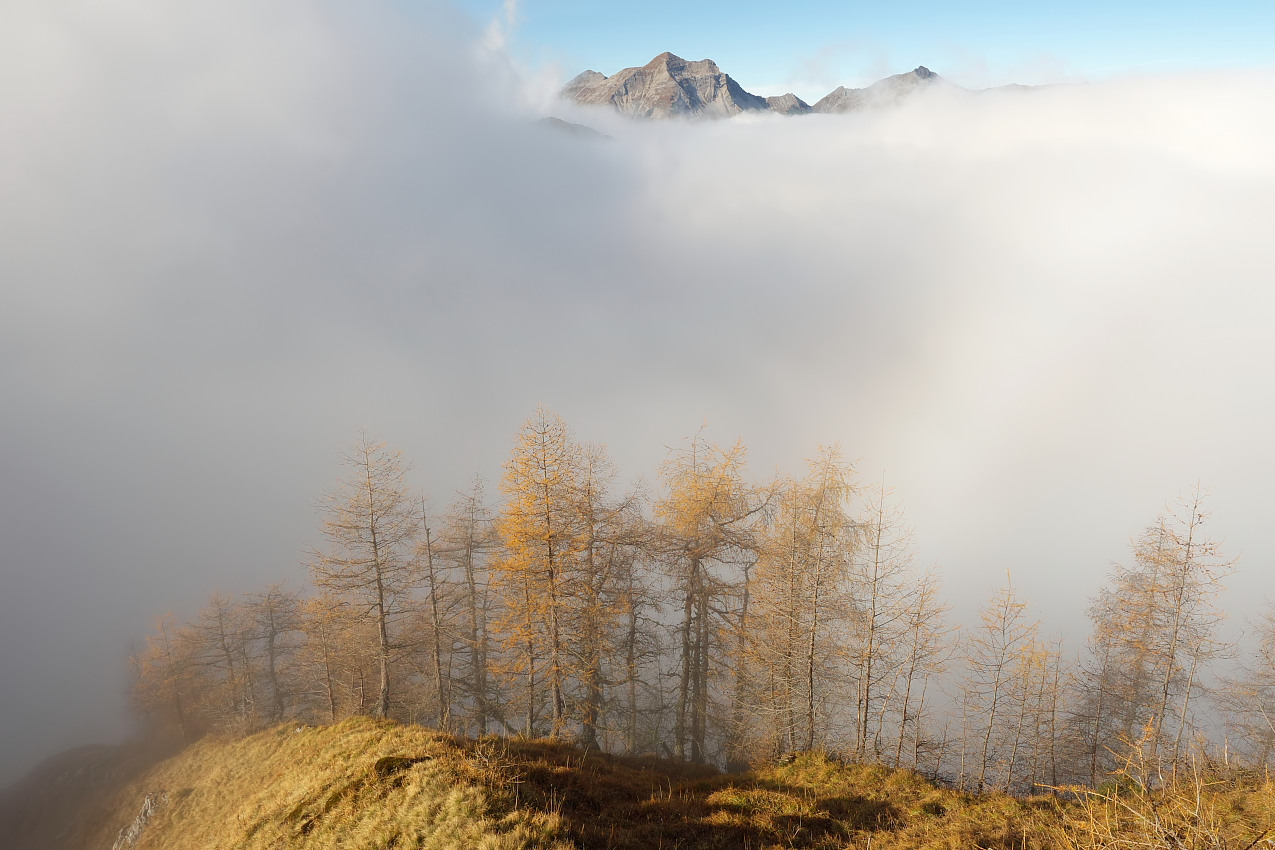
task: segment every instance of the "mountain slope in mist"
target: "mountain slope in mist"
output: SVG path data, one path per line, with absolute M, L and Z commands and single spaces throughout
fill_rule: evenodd
M 51 757 L 34 768 L 19 782 L 0 792 L 0 845 L 9 850 L 69 850 L 82 847 L 97 847 L 92 838 L 113 818 L 117 795 L 131 782 L 169 753 L 162 748 L 140 741 L 115 746 L 95 745 L 78 747 Z

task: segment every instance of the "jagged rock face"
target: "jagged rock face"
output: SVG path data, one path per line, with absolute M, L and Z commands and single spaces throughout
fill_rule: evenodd
M 726 117 L 744 111 L 768 110 L 770 106 L 765 99 L 747 92 L 710 60 L 687 61 L 666 51 L 641 68 L 627 68 L 609 77 L 594 71 L 586 71 L 568 83 L 562 92 L 565 97 L 587 105 L 611 105 L 624 115 L 640 118 L 686 116 Z
M 920 66 L 911 72 L 890 76 L 862 89 L 852 89 L 841 86 L 815 103 L 812 108 L 813 113 L 842 113 L 870 106 L 882 106 L 894 103 L 918 91 L 936 86 L 951 86 L 948 82 L 924 66 Z
M 785 115 L 803 114 L 811 112 L 812 108 L 794 94 L 789 93 L 779 96 L 766 97 L 766 101 L 771 111 Z

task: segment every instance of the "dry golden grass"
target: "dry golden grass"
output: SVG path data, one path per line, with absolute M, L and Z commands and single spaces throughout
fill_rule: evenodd
M 99 837 L 98 846 L 107 847 L 141 807 L 146 795 L 163 792 L 165 799 L 135 847 L 174 850 L 220 848 L 579 848 L 583 850 L 833 848 L 944 850 L 993 847 L 1002 850 L 1165 848 L 1188 850 L 1267 850 L 1275 846 L 1264 831 L 1275 816 L 1275 790 L 1264 778 L 1237 776 L 1224 780 L 1197 772 L 1171 788 L 1153 793 L 1127 781 L 1112 784 L 1118 791 L 1020 799 L 1001 794 L 972 795 L 937 787 L 913 772 L 845 763 L 818 753 L 801 754 L 786 764 L 760 767 L 746 774 L 721 774 L 711 768 L 588 753 L 561 742 L 455 738 L 419 728 L 358 718 L 325 728 L 285 726 L 240 740 L 205 741 L 151 771 L 125 794 L 116 822 Z
M 493 805 L 482 783 L 499 781 L 497 775 L 483 776 L 488 768 L 462 755 L 449 738 L 424 729 L 359 718 L 328 727 L 286 725 L 236 741 L 206 740 L 153 770 L 124 794 L 119 818 L 98 840 L 109 848 L 119 830 L 135 817 L 148 793 L 159 793 L 163 801 L 136 845 L 137 850 L 209 850 L 213 848 L 341 848 L 345 850 L 380 848 L 483 848 L 487 850 L 556 846 L 560 821 L 550 813 Z
M 1121 770 L 1100 789 L 1066 788 L 1078 801 L 1055 832 L 1057 846 L 1070 850 L 1140 850 L 1159 850 L 1268 850 L 1275 847 L 1275 790 L 1268 773 L 1257 773 L 1193 760 L 1170 770 L 1151 768 L 1140 745 L 1131 750 Z

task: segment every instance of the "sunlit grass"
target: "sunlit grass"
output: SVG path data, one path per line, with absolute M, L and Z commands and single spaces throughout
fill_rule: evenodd
M 238 740 L 205 740 L 153 770 L 121 797 L 116 820 L 100 837 L 105 848 L 136 815 L 148 793 L 163 800 L 135 847 L 174 850 L 217 848 L 488 848 L 606 848 L 752 848 L 956 850 L 963 847 L 1020 850 L 1177 847 L 1204 850 L 1266 850 L 1275 846 L 1266 831 L 1275 821 L 1275 788 L 1264 775 L 1191 769 L 1154 791 L 1124 776 L 1099 793 L 1066 788 L 1062 794 L 1020 798 L 1000 793 L 974 794 L 938 787 L 913 771 L 850 763 L 822 753 L 803 753 L 740 775 L 660 760 L 585 753 L 563 742 L 456 738 L 422 728 L 360 718 L 325 727 L 283 726 Z
M 218 848 L 419 848 L 514 848 L 554 846 L 560 823 L 552 814 L 525 809 L 500 810 L 483 786 L 487 768 L 450 744 L 450 739 L 425 729 L 354 718 L 331 727 L 284 726 L 237 741 L 203 740 L 184 754 L 156 768 L 123 799 L 122 821 L 139 811 L 146 793 L 162 792 L 165 801 L 135 847 L 174 850 Z

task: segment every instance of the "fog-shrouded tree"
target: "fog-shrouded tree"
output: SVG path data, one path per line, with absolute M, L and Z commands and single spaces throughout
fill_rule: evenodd
M 619 731 L 620 749 L 627 754 L 658 751 L 660 722 L 663 704 L 659 665 L 662 647 L 661 592 L 650 558 L 654 539 L 652 528 L 641 510 L 642 500 L 636 493 L 621 502 L 620 511 L 611 517 L 612 537 L 607 543 L 615 633 L 609 680 L 617 694 L 613 726 Z
M 394 688 L 391 669 L 400 647 L 399 628 L 410 607 L 413 591 L 420 581 L 414 556 L 421 529 L 415 499 L 405 481 L 409 466 L 400 453 L 372 440 L 365 431 L 343 459 L 348 474 L 322 499 L 324 548 L 312 550 L 309 561 L 312 582 L 319 590 L 345 603 L 350 611 L 374 626 L 377 693 L 370 710 L 376 717 L 390 716 Z
M 1033 792 L 1042 784 L 1056 788 L 1058 780 L 1057 748 L 1059 737 L 1058 711 L 1064 675 L 1059 645 L 1035 639 L 1021 649 L 1015 662 L 1006 701 L 1002 778 L 999 784 L 1003 791 Z
M 576 520 L 578 557 L 570 590 L 570 614 L 571 650 L 579 686 L 577 701 L 580 726 L 580 743 L 587 749 L 599 749 L 610 676 L 607 671 L 614 667 L 621 636 L 619 629 L 622 605 L 631 601 L 622 598 L 625 588 L 621 581 L 631 574 L 641 531 L 632 524 L 631 500 L 614 501 L 609 495 L 616 473 L 604 449 L 598 445 L 585 445 L 579 449 L 579 462 L 572 492 Z
M 1028 616 L 1027 603 L 1018 598 L 1012 583 L 1008 583 L 997 591 L 981 612 L 979 625 L 969 636 L 966 643 L 965 673 L 961 682 L 962 742 L 960 783 L 981 792 L 990 785 L 994 775 L 1007 770 L 1006 761 L 1013 761 L 1007 744 L 1016 734 L 1017 695 L 1021 693 L 1022 679 L 1037 647 L 1039 623 Z
M 149 637 L 145 647 L 130 654 L 130 699 L 133 709 L 152 731 L 162 736 L 179 738 L 183 745 L 190 743 L 203 732 L 204 725 L 199 716 L 201 690 L 198 683 L 197 669 L 190 655 L 190 642 L 185 641 L 173 615 L 168 614 L 158 618 L 155 634 Z
M 421 590 L 426 596 L 415 609 L 413 632 L 425 639 L 416 641 L 416 646 L 424 646 L 428 657 L 426 677 L 431 683 L 429 701 L 434 704 L 434 719 L 438 728 L 447 729 L 452 727 L 453 678 L 453 654 L 460 639 L 456 625 L 463 600 L 461 592 L 449 575 L 447 564 L 438 554 L 438 542 L 430 521 L 424 497 L 418 503 L 420 530 L 415 557 Z
M 507 499 L 496 525 L 504 546 L 494 566 L 498 587 L 504 598 L 506 613 L 501 626 L 508 660 L 524 683 L 525 733 L 534 735 L 538 711 L 538 679 L 548 693 L 551 735 L 558 738 L 566 732 L 568 717 L 568 687 L 572 670 L 568 643 L 571 611 L 581 549 L 579 520 L 575 499 L 581 460 L 580 449 L 563 419 L 540 407 L 521 429 L 500 485 Z
M 697 435 L 667 461 L 661 471 L 666 494 L 655 503 L 655 515 L 660 524 L 660 546 L 671 583 L 677 612 L 675 647 L 677 653 L 674 704 L 673 750 L 675 757 L 701 763 L 708 758 L 709 728 L 717 679 L 730 673 L 721 662 L 735 656 L 738 645 L 728 639 L 740 629 L 739 612 L 733 602 L 743 568 L 756 560 L 760 515 L 769 502 L 756 488 L 745 481 L 743 473 L 746 452 L 741 442 L 725 450 L 710 444 Z
M 929 704 L 927 700 L 932 679 L 945 672 L 956 649 L 955 630 L 947 621 L 948 607 L 939 599 L 940 581 L 934 569 L 916 576 L 913 592 L 909 596 L 904 614 L 903 631 L 897 647 L 899 661 L 891 691 L 895 698 L 897 730 L 893 763 L 896 768 L 907 765 L 920 770 L 923 750 L 934 749 L 932 755 L 938 764 L 944 758 L 943 745 L 934 743 L 928 734 Z M 908 537 L 896 526 L 894 532 L 902 543 Z M 905 761 L 905 743 L 909 755 Z
M 1237 750 L 1257 765 L 1268 767 L 1275 759 L 1275 605 L 1267 603 L 1249 629 L 1251 643 L 1235 675 L 1227 680 L 1218 697 L 1225 711 L 1227 731 Z
M 1234 570 L 1234 562 L 1223 558 L 1219 544 L 1208 537 L 1203 527 L 1208 517 L 1201 488 L 1197 487 L 1149 524 L 1134 541 L 1132 563 L 1114 565 L 1108 584 L 1094 600 L 1089 612 L 1093 625 L 1087 659 L 1080 672 L 1080 692 L 1070 724 L 1079 735 L 1090 781 L 1095 781 L 1114 767 L 1113 744 L 1143 740 L 1150 746 L 1153 762 L 1175 765 L 1191 732 L 1193 698 L 1199 693 L 1202 668 L 1228 648 L 1217 636 L 1224 613 L 1216 606 L 1224 578 Z
M 305 714 L 317 720 L 336 721 L 343 717 L 362 712 L 368 703 L 363 685 L 367 665 L 375 663 L 374 652 L 369 652 L 367 619 L 359 609 L 352 609 L 346 601 L 327 593 L 320 593 L 304 600 L 300 606 L 300 623 L 303 639 L 297 653 L 299 692 Z
M 888 714 L 901 714 L 900 727 L 906 727 L 912 685 L 921 670 L 934 636 L 925 634 L 937 612 L 924 596 L 923 577 L 913 573 L 910 531 L 903 520 L 901 508 L 891 501 L 892 492 L 884 482 L 864 489 L 864 511 L 858 523 L 858 545 L 850 562 L 849 581 L 854 607 L 847 621 L 847 659 L 855 686 L 854 751 L 858 759 L 884 759 L 893 736 L 886 736 L 885 723 Z
M 741 731 L 770 753 L 813 748 L 818 740 L 824 743 L 834 674 L 844 649 L 843 640 L 850 602 L 848 578 L 857 533 L 849 512 L 852 493 L 852 469 L 836 449 L 824 448 L 808 462 L 808 473 L 803 479 L 786 483 L 778 493 L 773 519 L 768 523 L 750 586 L 751 609 L 744 627 L 743 656 L 737 663 L 743 666 L 745 713 L 754 729 Z
M 181 638 L 188 645 L 191 662 L 199 672 L 203 709 L 215 725 L 225 728 L 251 726 L 256 708 L 256 685 L 250 650 L 252 626 L 245 604 L 215 592 L 191 624 L 180 632 Z
M 491 677 L 492 646 L 488 627 L 492 603 L 490 570 L 492 558 L 498 547 L 493 518 L 485 500 L 485 486 L 481 477 L 476 477 L 468 491 L 459 492 L 443 516 L 436 551 L 437 556 L 454 574 L 457 585 L 458 607 L 457 620 L 459 655 L 452 683 L 453 697 L 462 707 L 469 730 L 478 735 L 487 735 L 491 721 L 503 714 Z
M 281 584 L 272 584 L 260 593 L 249 595 L 244 605 L 246 614 L 250 621 L 252 638 L 259 644 L 256 663 L 260 664 L 265 694 L 258 712 L 266 723 L 276 723 L 282 720 L 290 705 L 296 704 L 295 655 L 297 644 L 295 638 L 300 626 L 300 596 L 298 592 L 285 590 Z

